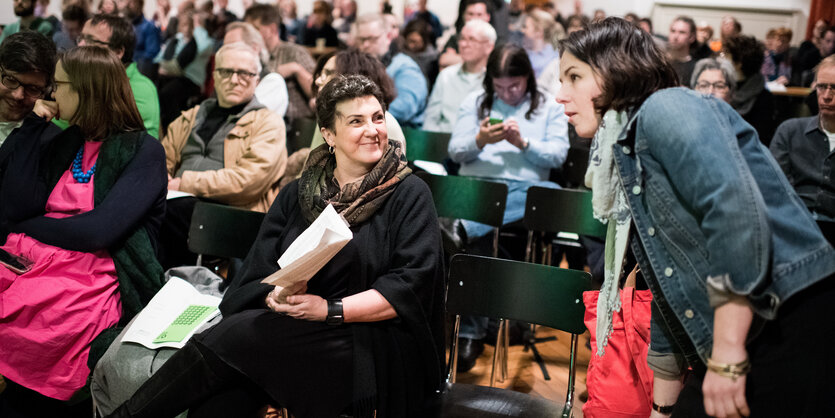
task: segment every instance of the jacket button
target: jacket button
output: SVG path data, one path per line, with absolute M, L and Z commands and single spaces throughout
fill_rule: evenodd
M 636 195 L 640 194 L 642 190 L 640 186 L 637 185 L 632 188 L 632 193 Z
M 673 273 L 673 269 L 670 267 L 666 267 L 664 271 L 664 275 L 667 277 L 671 277 Z
M 694 313 L 691 309 L 687 309 L 684 314 L 686 318 L 690 319 L 694 318 Z
M 651 236 L 655 236 L 656 231 L 655 230 L 653 227 L 649 227 L 648 230 L 648 234 Z
M 628 154 L 627 155 L 631 153 L 631 150 L 629 146 L 623 146 L 622 150 L 624 154 Z

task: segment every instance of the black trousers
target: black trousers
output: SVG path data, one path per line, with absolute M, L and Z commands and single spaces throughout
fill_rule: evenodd
M 255 417 L 264 407 L 272 402 L 262 390 L 242 374 L 215 356 L 211 351 L 201 347 L 200 343 L 191 341 L 170 358 L 149 380 L 145 382 L 129 400 L 108 417 L 159 418 L 173 417 L 188 409 L 190 418 Z
M 779 309 L 775 320 L 767 322 L 761 332 L 747 347 L 752 368 L 746 378 L 746 397 L 752 417 L 835 417 L 835 357 L 833 351 L 835 340 L 835 321 L 832 317 L 831 308 L 835 303 L 835 274 L 802 291 L 784 303 Z M 702 394 L 702 382 L 706 371 L 704 367 L 698 367 L 688 378 L 676 404 L 672 417 L 706 417 Z

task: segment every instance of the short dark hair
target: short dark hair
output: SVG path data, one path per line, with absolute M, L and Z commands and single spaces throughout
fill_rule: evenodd
M 39 73 L 44 74 L 48 85 L 52 84 L 57 58 L 56 47 L 52 41 L 40 33 L 33 31 L 21 31 L 5 38 L 0 47 L 0 65 L 3 69 L 17 73 Z
M 279 11 L 275 6 L 267 4 L 256 4 L 245 10 L 244 21 L 255 21 L 262 25 L 275 24 L 278 29 L 281 25 L 281 17 Z
M 622 111 L 639 106 L 653 93 L 665 88 L 678 86 L 679 82 L 677 74 L 663 53 L 657 46 L 649 34 L 622 19 L 615 17 L 611 17 L 589 25 L 588 30 L 576 31 L 560 42 L 561 54 L 569 53 L 590 66 L 602 80 L 601 95 L 594 99 L 595 106 L 602 114 L 611 109 Z
M 466 0 L 459 3 L 459 14 L 457 18 L 455 24 L 456 30 L 459 34 L 465 23 L 464 18 L 465 12 L 467 7 L 474 4 L 484 4 L 488 13 L 491 17 L 491 25 L 493 20 L 493 5 L 491 1 L 487 0 Z
M 410 33 L 416 33 L 421 37 L 425 47 L 434 46 L 436 41 L 434 33 L 431 27 L 427 21 L 422 19 L 413 19 L 407 23 L 401 33 L 402 38 L 405 40 Z
M 727 37 L 723 42 L 723 50 L 730 54 L 733 62 L 741 64 L 740 70 L 746 78 L 752 76 L 760 71 L 764 61 L 765 48 L 763 43 L 751 36 L 743 35 Z
M 107 25 L 111 30 L 111 36 L 108 42 L 112 50 L 116 51 L 123 48 L 123 55 L 121 59 L 124 66 L 129 65 L 133 60 L 133 55 L 136 43 L 136 38 L 133 26 L 128 20 L 117 15 L 100 13 L 93 16 L 90 22 L 93 26 L 103 23 Z
M 525 118 L 529 120 L 537 108 L 542 98 L 537 88 L 536 77 L 527 53 L 524 49 L 514 44 L 506 43 L 494 49 L 488 57 L 483 85 L 484 91 L 483 99 L 478 110 L 479 119 L 487 117 L 492 109 L 494 92 L 493 79 L 507 77 L 526 77 L 526 91 L 530 96 L 530 105 L 528 110 L 525 114 Z
M 80 22 L 82 25 L 89 18 L 89 14 L 87 10 L 77 4 L 71 4 L 64 8 L 62 15 L 62 21 L 71 21 Z
M 651 33 L 653 30 L 653 24 L 651 18 L 647 17 L 646 17 L 639 19 L 637 23 L 646 23 L 649 27 Z
M 695 22 L 691 17 L 682 15 L 677 17 L 672 21 L 674 22 L 679 21 L 683 22 L 687 24 L 690 30 L 690 34 L 695 36 L 696 35 L 697 27 Z
M 377 85 L 367 77 L 360 75 L 352 74 L 350 75 L 340 75 L 335 78 L 325 85 L 319 93 L 316 102 L 317 120 L 320 127 L 329 130 L 333 132 L 335 127 L 336 108 L 339 103 L 348 100 L 369 96 L 374 96 L 380 104 L 383 111 L 385 112 L 386 108 L 383 98 L 382 93 Z

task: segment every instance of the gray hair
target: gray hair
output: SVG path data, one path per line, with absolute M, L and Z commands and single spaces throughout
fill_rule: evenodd
M 236 29 L 241 29 L 242 41 L 257 50 L 260 59 L 263 66 L 266 66 L 269 60 L 269 53 L 264 42 L 263 38 L 260 33 L 252 24 L 241 21 L 237 21 L 227 24 L 225 32 L 228 33 Z
M 474 19 L 467 22 L 463 28 L 470 27 L 494 45 L 497 39 L 497 35 L 495 30 L 492 25 L 484 21 L 478 19 Z
M 233 42 L 235 43 L 225 44 L 219 49 L 215 55 L 216 62 L 220 61 L 221 55 L 229 51 L 239 51 L 246 52 L 250 54 L 256 67 L 256 74 L 260 75 L 262 68 L 261 60 L 258 55 L 251 46 L 243 42 Z
M 732 94 L 736 89 L 736 83 L 735 70 L 732 63 L 730 61 L 723 59 L 705 58 L 700 60 L 695 64 L 693 73 L 690 82 L 690 87 L 695 89 L 700 74 L 706 70 L 720 70 L 724 76 L 725 80 L 729 87 L 729 90 Z

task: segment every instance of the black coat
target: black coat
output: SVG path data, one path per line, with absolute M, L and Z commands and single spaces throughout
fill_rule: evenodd
M 220 307 L 225 319 L 214 328 L 199 336 L 198 340 L 225 361 L 246 375 L 276 401 L 297 416 L 334 416 L 352 405 L 356 417 L 376 408 L 378 417 L 431 417 L 427 409 L 441 383 L 444 357 L 443 340 L 443 300 L 444 284 L 441 239 L 431 194 L 425 183 L 415 176 L 407 176 L 369 220 L 351 228 L 354 238 L 308 282 L 308 292 L 328 299 L 344 297 L 374 288 L 393 306 L 398 316 L 382 322 L 345 324 L 337 327 L 278 315 L 266 309 L 264 299 L 272 287 L 259 282 L 278 269 L 276 260 L 308 225 L 298 205 L 298 181 L 291 183 L 282 190 L 266 216 L 255 244 L 246 258 L 243 270 L 227 291 Z

